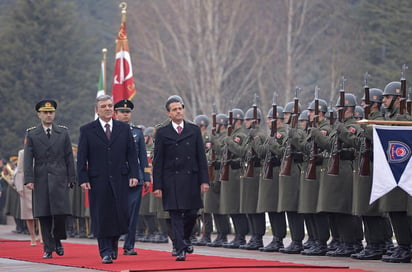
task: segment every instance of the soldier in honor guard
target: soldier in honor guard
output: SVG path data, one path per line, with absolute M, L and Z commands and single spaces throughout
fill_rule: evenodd
M 336 249 L 330 249 L 325 255 L 335 257 L 347 257 L 362 250 L 362 246 L 361 242 L 363 234 L 360 218 L 352 215 L 353 175 L 357 163 L 354 143 L 361 133 L 361 129 L 354 118 L 354 114 L 356 103 L 356 97 L 350 93 L 344 93 L 343 88 L 340 92 L 344 94 L 343 102 L 339 96 L 336 106 L 341 113 L 341 119 L 336 122 L 334 130 L 330 133 L 330 144 L 329 151 L 330 155 L 329 162 L 329 168 L 326 174 L 320 182 L 320 187 L 317 211 L 330 213 L 330 220 L 335 220 L 340 241 Z M 339 162 L 337 167 L 336 156 Z M 350 172 L 352 175 L 348 176 Z
M 202 237 L 198 240 L 193 242 L 194 245 L 205 246 L 211 242 L 211 234 L 213 230 L 213 221 L 212 214 L 208 212 L 205 212 L 205 209 L 201 209 L 200 213 L 201 213 L 200 219 L 202 222 L 201 231 Z M 206 157 L 210 158 L 211 150 L 211 141 L 210 136 L 207 131 L 210 122 L 208 117 L 202 114 L 195 117 L 194 123 L 199 126 L 204 141 Z M 202 197 L 204 203 L 206 195 L 211 191 L 207 191 Z M 208 160 L 208 166 L 209 164 L 209 159 Z
M 220 173 L 221 188 L 220 199 L 220 213 L 230 215 L 234 226 L 235 238 L 230 242 L 223 244 L 223 248 L 238 248 L 242 245 L 246 244 L 245 236 L 248 234 L 249 230 L 248 220 L 245 214 L 242 214 L 240 210 L 240 180 L 242 164 L 242 158 L 244 157 L 245 147 L 244 148 L 248 136 L 243 131 L 244 112 L 240 109 L 236 108 L 229 111 L 229 124 L 227 136 L 223 139 L 224 145 L 222 151 L 222 157 Z M 230 117 L 231 113 L 233 116 L 233 124 Z
M 260 127 L 260 123 L 262 116 L 260 109 L 258 109 L 254 103 L 254 107 L 248 109 L 245 114 L 244 120 L 244 125 L 248 135 L 246 143 L 244 160 L 246 164 L 246 168 L 243 175 L 240 180 L 240 213 L 247 215 L 251 229 L 251 237 L 247 244 L 239 246 L 241 249 L 256 250 L 263 247 L 263 236 L 266 230 L 266 226 L 265 213 L 261 212 L 257 214 L 257 208 L 259 188 L 259 180 L 261 169 L 261 160 L 256 151 L 259 147 L 263 145 L 267 137 Z
M 362 136 L 359 140 L 359 147 L 358 151 L 360 160 L 358 172 L 355 176 L 353 192 L 353 214 L 362 217 L 366 242 L 366 246 L 361 252 L 351 255 L 351 258 L 362 260 L 380 260 L 385 252 L 386 241 L 391 240 L 393 235 L 389 220 L 385 214 L 379 210 L 379 201 L 369 204 L 372 186 L 372 178 L 373 162 L 372 158 L 373 149 L 372 145 L 373 139 L 372 130 L 372 126 L 363 126 L 364 130 Z M 364 116 L 369 120 L 384 120 L 381 109 L 383 94 L 382 90 L 374 88 L 364 90 L 369 92 L 369 100 L 366 105 L 365 94 L 362 99 L 361 106 L 367 108 L 368 116 Z
M 151 172 L 148 166 L 146 147 L 142 130 L 138 127 L 131 124 L 131 112 L 134 108 L 134 104 L 129 100 L 125 99 L 117 102 L 114 106 L 115 115 L 117 120 L 129 124 L 135 147 L 138 161 L 139 173 L 139 178 L 137 186 L 129 187 L 128 202 L 129 214 L 130 212 L 128 233 L 126 235 L 123 247 L 123 255 L 138 255 L 134 248 L 135 242 L 136 227 L 139 218 L 139 214 L 142 192 L 142 185 L 144 190 L 148 190 L 151 184 L 150 173 Z
M 326 117 L 328 111 L 328 107 L 325 100 L 316 98 L 308 105 L 309 115 L 309 120 L 312 124 L 309 130 L 307 149 L 307 153 L 309 153 L 309 159 L 305 168 L 302 177 L 300 186 L 299 207 L 299 212 L 304 214 L 305 222 L 307 228 L 312 230 L 314 242 L 310 247 L 304 249 L 300 254 L 312 256 L 322 256 L 326 254 L 327 250 L 327 242 L 330 236 L 328 215 L 325 213 L 317 213 L 317 206 L 320 182 L 327 166 L 326 153 L 325 149 L 328 148 L 328 138 L 326 138 L 326 148 L 322 144 L 319 138 L 328 136 L 332 129 Z M 316 105 L 318 108 L 315 112 Z M 316 104 L 316 99 L 318 100 Z
M 210 189 L 205 195 L 204 200 L 204 211 L 208 213 L 212 213 L 214 222 L 216 227 L 217 237 L 212 241 L 206 245 L 210 247 L 222 247 L 224 243 L 227 243 L 227 236 L 230 232 L 230 225 L 229 216 L 226 214 L 221 214 L 220 209 L 221 204 L 220 201 L 221 184 L 219 172 L 221 167 L 223 142 L 224 137 L 226 136 L 229 117 L 225 114 L 216 114 L 216 133 L 211 135 L 211 150 L 209 156 L 210 163 L 209 167 L 213 167 L 213 180 L 211 180 Z
M 304 229 L 304 220 L 303 215 L 299 214 L 298 211 L 299 191 L 301 171 L 301 165 L 303 162 L 303 153 L 304 145 L 306 142 L 306 136 L 304 131 L 294 126 L 297 119 L 300 112 L 300 106 L 296 109 L 296 102 L 288 102 L 284 108 L 284 121 L 289 125 L 286 146 L 283 157 L 279 181 L 279 188 L 278 211 L 281 212 L 286 212 L 287 218 L 292 240 L 289 246 L 280 249 L 279 252 L 290 254 L 299 254 L 303 250 L 303 246 L 302 242 L 305 236 Z
M 283 240 L 286 236 L 286 223 L 285 212 L 278 212 L 279 176 L 281 161 L 287 137 L 287 132 L 286 127 L 283 122 L 284 118 L 283 107 L 279 106 L 276 106 L 275 116 L 273 113 L 273 106 L 269 111 L 267 117 L 267 125 L 270 130 L 270 134 L 263 145 L 256 149 L 259 156 L 264 162 L 261 172 L 259 184 L 259 188 L 257 208 L 257 213 L 268 213 L 269 220 L 273 237 L 271 242 L 264 247 L 259 248 L 260 251 L 267 252 L 277 252 L 282 248 L 284 248 Z
M 407 214 L 408 206 L 408 200 L 410 201 L 411 197 L 403 190 L 398 186 L 380 199 L 380 209 L 384 212 L 388 212 L 398 246 L 390 253 L 382 257 L 382 261 L 397 263 L 410 263 L 412 255 L 410 250 L 410 246 L 412 242 L 412 218 Z M 394 81 L 387 84 L 384 89 L 382 102 L 385 109 L 386 109 L 385 120 L 401 120 L 410 119 L 410 115 L 406 114 L 401 115 L 400 112 L 401 88 L 401 82 L 397 81 Z
M 52 258 L 52 252 L 55 251 L 58 256 L 64 255 L 64 250 L 60 240 L 66 239 L 66 217 L 72 214 L 70 202 L 69 191 L 74 185 L 75 181 L 75 171 L 71 140 L 68 131 L 66 127 L 54 124 L 57 105 L 56 101 L 50 99 L 46 99 L 37 103 L 35 107 L 38 116 L 41 121 L 40 125 L 27 130 L 24 148 L 24 170 L 25 186 L 29 189 L 33 190 L 33 212 L 35 218 L 39 218 L 44 246 L 44 251 L 43 258 L 47 259 Z

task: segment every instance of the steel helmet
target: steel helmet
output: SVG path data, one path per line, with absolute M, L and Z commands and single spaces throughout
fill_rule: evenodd
M 204 126 L 208 127 L 209 125 L 209 118 L 205 115 L 199 115 L 195 117 L 194 122 L 196 125 L 200 126 Z
M 395 81 L 388 83 L 385 87 L 383 92 L 383 96 L 387 95 L 400 96 L 401 94 L 401 82 L 397 81 Z
M 328 110 L 328 106 L 326 101 L 322 99 L 318 99 L 319 106 L 318 107 L 319 111 L 322 112 L 326 113 Z M 313 101 L 309 104 L 308 109 L 309 110 L 315 110 L 315 101 Z

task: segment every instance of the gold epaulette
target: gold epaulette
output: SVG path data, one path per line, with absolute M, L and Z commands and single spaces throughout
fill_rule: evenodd
M 26 131 L 27 132 L 28 132 L 36 128 L 36 126 L 32 126 L 34 127 L 27 128 Z

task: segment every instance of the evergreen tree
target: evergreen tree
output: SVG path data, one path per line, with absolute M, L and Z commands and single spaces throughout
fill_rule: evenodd
M 56 123 L 68 126 L 71 132 L 73 142 L 77 142 L 78 129 L 80 125 L 92 119 L 94 97 L 98 75 L 99 56 L 96 52 L 95 40 L 90 35 L 86 35 L 87 21 L 79 20 L 75 1 L 65 1 L 41 0 L 34 1 L 25 0 L 19 0 L 10 2 L 8 7 L 9 13 L 2 16 L 0 37 L 3 42 L 0 45 L 0 101 L 4 104 L 0 108 L 1 120 L 0 149 L 2 157 L 14 154 L 21 148 L 26 129 L 39 123 L 34 108 L 36 102 L 44 98 L 54 98 L 58 103 Z

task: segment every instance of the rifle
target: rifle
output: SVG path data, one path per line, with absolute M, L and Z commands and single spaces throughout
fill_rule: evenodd
M 402 67 L 400 83 L 401 81 L 401 91 L 400 108 L 400 113 L 401 115 L 406 113 L 406 84 L 405 73 L 408 68 L 405 63 L 404 65 L 403 63 Z
M 291 175 L 291 171 L 293 156 L 294 150 L 295 152 L 295 148 L 291 143 L 291 139 L 289 139 L 288 142 L 288 146 L 287 146 L 285 151 L 284 156 L 282 163 L 282 168 L 280 174 L 280 175 L 285 176 L 289 176 Z M 294 104 L 293 114 L 291 117 L 291 128 L 295 128 L 297 124 L 298 120 L 299 108 L 299 99 L 297 98 L 297 94 L 300 89 L 299 87 L 296 87 L 295 91 Z
M 223 181 L 228 181 L 229 179 L 229 166 L 231 159 L 231 153 L 226 144 L 223 150 L 222 162 L 222 166 L 220 172 L 220 180 Z M 230 137 L 232 133 L 233 129 L 233 113 L 231 109 L 229 112 L 229 119 L 227 131 L 227 137 Z
M 370 140 L 363 136 L 360 152 L 360 157 L 358 173 L 361 176 L 369 176 L 370 174 L 370 156 L 371 144 Z M 365 115 L 365 119 L 367 119 L 369 115 L 370 111 L 370 106 L 371 106 L 369 90 L 368 83 L 368 72 L 367 74 L 366 72 L 364 81 L 365 83 L 364 90 L 365 104 L 364 109 Z
M 268 149 L 266 153 L 264 165 L 264 178 L 267 179 L 272 179 L 273 177 L 273 159 L 272 152 Z M 272 106 L 272 118 L 271 123 L 270 138 L 274 138 L 277 133 L 277 111 L 276 98 L 277 94 L 275 91 L 273 95 Z
M 249 136 L 248 143 L 250 147 L 249 148 L 247 152 L 247 164 L 245 177 L 253 177 L 254 175 L 254 162 L 256 155 L 256 153 L 250 145 L 250 144 L 253 140 L 253 137 Z M 252 107 L 253 109 L 253 122 L 250 129 L 255 129 L 256 127 L 256 123 L 258 122 L 257 113 L 257 105 L 256 103 L 257 97 L 256 93 L 254 96 L 254 102 Z
M 330 175 L 338 175 L 339 173 L 340 152 L 342 148 L 342 144 L 337 131 L 337 135 L 332 150 L 332 152 L 329 163 L 328 172 L 326 172 Z M 339 92 L 340 96 L 339 106 L 338 113 L 338 118 L 339 122 L 343 122 L 344 117 L 345 105 L 345 96 L 344 85 L 345 79 L 346 78 L 342 77 L 341 82 L 341 88 Z
M 211 155 L 210 159 L 211 159 L 208 165 L 209 180 L 212 181 L 214 180 L 214 164 L 216 160 L 216 155 L 215 151 L 212 145 L 211 150 Z M 217 124 L 216 119 L 216 114 L 215 105 L 213 105 L 212 122 L 212 135 L 213 137 L 216 136 L 216 128 Z
M 312 137 L 311 142 L 312 148 L 308 165 L 305 178 L 311 180 L 316 180 L 316 163 L 318 152 L 318 148 L 316 143 Z M 312 123 L 312 127 L 314 128 L 318 127 L 319 116 L 319 104 L 318 93 L 319 89 L 317 85 L 315 88 L 315 96 L 314 105 L 315 103 L 314 111 L 314 115 Z

